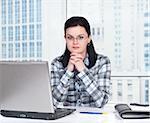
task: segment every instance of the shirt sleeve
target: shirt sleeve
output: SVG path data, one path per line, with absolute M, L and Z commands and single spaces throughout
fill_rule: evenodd
M 65 70 L 65 72 L 62 76 L 60 73 L 61 69 L 59 67 L 59 62 L 52 62 L 51 67 L 51 75 L 50 73 L 51 77 L 50 77 L 51 79 L 50 80 L 52 89 L 53 101 L 53 102 L 56 107 L 63 102 L 64 102 L 65 98 L 66 99 L 69 86 L 71 84 L 69 80 L 71 80 L 69 79 L 73 76 L 73 72 L 71 72 L 67 70 Z
M 108 102 L 110 91 L 110 79 L 111 73 L 110 62 L 108 58 L 106 57 L 105 57 L 101 60 L 99 60 L 98 64 L 94 70 L 98 71 L 97 72 L 94 76 L 92 71 L 91 73 L 90 70 L 86 68 L 87 69 L 85 69 L 81 72 L 78 74 L 78 76 L 83 83 L 84 83 L 85 87 L 86 90 L 93 99 L 95 103 L 96 107 L 102 107 Z

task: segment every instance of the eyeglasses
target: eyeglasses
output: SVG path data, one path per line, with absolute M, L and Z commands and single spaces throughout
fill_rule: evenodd
M 77 36 L 76 38 L 70 35 L 68 35 L 67 37 L 66 35 L 66 40 L 71 41 L 75 41 L 76 40 L 81 42 L 87 39 L 88 37 L 89 36 L 81 35 Z

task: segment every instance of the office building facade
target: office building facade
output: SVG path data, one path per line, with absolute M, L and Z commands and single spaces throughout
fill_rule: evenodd
M 65 20 L 71 16 L 75 15 L 79 15 L 84 16 L 88 19 L 91 25 L 91 32 L 93 41 L 97 52 L 107 55 L 110 58 L 112 66 L 112 87 L 112 101 L 123 101 L 128 102 L 135 101 L 145 103 L 149 102 L 150 79 L 147 77 L 142 77 L 145 76 L 150 75 L 150 28 L 150 11 L 148 8 L 149 4 L 149 0 L 93 0 L 95 1 L 87 0 L 20 0 L 0 0 L 0 18 L 1 16 L 0 25 L 0 60 L 47 60 L 51 61 L 56 55 L 60 55 L 63 53 L 65 46 L 64 40 L 63 27 Z M 129 93 L 124 93 L 127 91 Z
M 112 66 L 112 82 L 111 86 L 112 94 L 112 101 L 119 102 L 130 102 L 149 103 L 150 77 L 150 71 L 148 70 L 149 66 L 150 59 L 149 51 L 150 47 L 147 43 L 149 42 L 149 36 L 147 36 L 149 28 L 148 25 L 144 23 L 149 23 L 147 15 L 149 16 L 148 12 L 149 0 L 111 0 L 113 1 L 107 0 L 96 0 L 92 1 L 88 0 L 84 1 L 80 0 L 72 1 L 74 0 L 68 0 L 68 6 L 67 11 L 68 9 L 67 17 L 74 15 L 82 15 L 86 17 L 90 22 L 91 26 L 92 38 L 94 42 L 97 52 L 100 53 L 105 54 L 110 57 Z
M 56 57 L 55 53 L 59 55 L 61 54 L 63 49 L 64 49 L 64 44 L 63 39 L 64 41 L 63 32 L 63 25 L 66 17 L 65 12 L 66 12 L 65 7 L 65 3 L 67 2 L 60 0 L 55 1 L 43 0 L 0 0 L 0 15 L 1 19 L 0 26 L 1 27 L 0 32 L 1 36 L 0 45 L 0 59 L 3 60 L 21 60 L 21 61 L 25 60 L 29 61 L 30 60 L 45 60 L 50 61 L 55 57 Z M 57 35 L 59 36 L 54 36 Z
M 150 8 L 149 10 L 150 4 L 150 0 L 146 0 L 144 5 L 145 5 L 143 9 L 144 13 L 144 47 L 143 45 L 144 49 L 144 71 L 145 71 L 150 74 Z M 143 86 L 145 87 L 142 87 L 146 89 L 144 90 L 143 91 L 143 95 L 142 93 L 143 98 L 142 101 L 148 103 L 150 103 L 150 78 L 145 80 L 144 79 L 144 84 Z
M 42 25 L 41 4 L 41 0 L 1 0 L 1 32 L 2 36 L 1 41 L 1 59 L 4 60 L 41 60 L 42 56 Z

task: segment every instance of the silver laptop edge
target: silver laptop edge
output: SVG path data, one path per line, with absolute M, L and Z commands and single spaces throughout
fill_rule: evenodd
M 0 110 L 6 110 L 19 111 L 36 112 L 53 113 L 54 111 L 53 105 L 52 96 L 49 78 L 48 62 L 11 62 L 5 62 L 1 61 L 0 64 Z

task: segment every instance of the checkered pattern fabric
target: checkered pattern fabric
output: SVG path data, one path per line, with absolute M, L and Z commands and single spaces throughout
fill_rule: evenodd
M 110 61 L 108 57 L 98 54 L 98 56 L 95 64 L 92 68 L 88 69 L 89 68 L 84 69 L 82 72 L 78 72 L 74 78 L 74 72 L 69 72 L 66 67 L 65 69 L 60 61 L 60 57 L 55 58 L 52 62 L 51 65 L 51 81 L 50 79 L 51 84 L 54 104 L 56 107 L 61 103 L 66 106 L 78 106 L 97 107 L 103 107 L 108 101 L 110 93 L 110 84 L 111 68 Z M 87 66 L 89 63 L 88 58 L 88 54 L 84 61 L 84 62 Z

